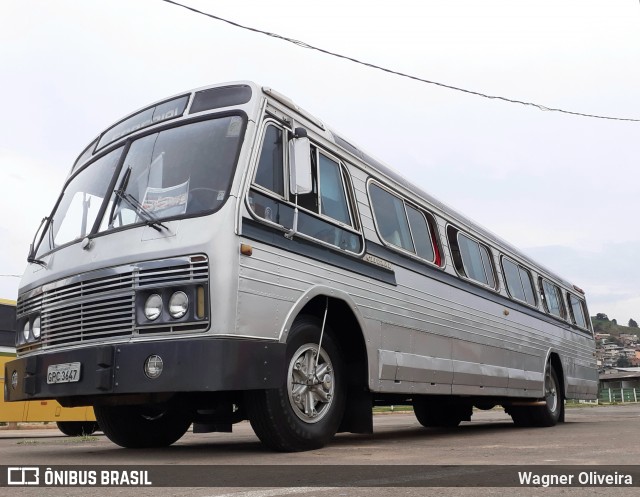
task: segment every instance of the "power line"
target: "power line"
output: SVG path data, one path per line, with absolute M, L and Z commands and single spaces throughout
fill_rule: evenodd
M 21 275 L 7 274 L 0 274 L 0 277 L 10 277 L 21 278 Z
M 302 41 L 290 38 L 274 33 L 243 25 L 233 21 L 208 13 L 199 10 L 190 6 L 182 4 L 172 0 L 161 0 L 163 1 L 184 8 L 193 12 L 228 24 L 238 28 L 261 34 L 288 42 L 303 48 L 313 50 L 371 68 L 424 83 L 493 100 L 500 100 L 505 102 L 533 107 L 543 111 L 557 112 L 576 116 L 608 120 L 634 122 L 640 122 L 640 119 L 624 118 L 583 113 L 545 106 L 540 104 L 499 96 L 486 94 L 426 79 L 359 60 L 355 58 L 337 53 L 318 47 L 314 46 Z

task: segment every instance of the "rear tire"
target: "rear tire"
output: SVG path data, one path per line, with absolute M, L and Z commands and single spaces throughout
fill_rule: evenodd
M 65 421 L 56 422 L 58 428 L 64 435 L 71 436 L 83 436 L 90 435 L 99 429 L 98 423 L 94 422 Z
M 546 405 L 536 406 L 509 406 L 508 411 L 517 427 L 550 427 L 555 425 L 563 418 L 564 404 L 564 400 L 560 383 L 554 367 L 550 363 L 545 373 L 544 390 Z
M 170 446 L 185 434 L 191 423 L 191 415 L 175 406 L 138 405 L 136 406 L 95 406 L 94 411 L 101 429 L 110 440 L 121 447 L 130 448 L 149 448 Z
M 287 373 L 280 388 L 246 392 L 245 399 L 247 413 L 252 427 L 263 444 L 276 451 L 291 452 L 311 450 L 323 447 L 337 432 L 345 409 L 346 395 L 345 370 L 341 352 L 333 338 L 330 329 L 325 328 L 317 371 L 315 367 L 317 348 L 321 332 L 321 322 L 313 316 L 300 316 L 293 324 L 287 342 L 287 353 L 286 357 Z

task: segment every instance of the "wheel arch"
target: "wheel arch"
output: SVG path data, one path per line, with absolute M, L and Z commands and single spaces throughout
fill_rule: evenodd
M 322 321 L 328 301 L 327 325 L 333 332 L 333 337 L 340 347 L 347 370 L 347 382 L 348 388 L 347 403 L 342 422 L 338 431 L 347 431 L 357 433 L 372 433 L 372 401 L 371 394 L 368 389 L 368 356 L 364 334 L 365 326 L 360 312 L 350 295 L 337 289 L 322 285 L 317 285 L 306 291 L 291 309 L 281 330 L 280 337 L 280 342 L 286 342 L 289 331 L 298 316 L 303 315 L 312 315 Z

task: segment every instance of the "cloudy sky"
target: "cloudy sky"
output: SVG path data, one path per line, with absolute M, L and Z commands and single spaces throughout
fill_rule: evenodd
M 586 290 L 591 313 L 604 312 L 625 325 L 629 318 L 640 319 L 640 122 L 613 121 L 572 116 L 475 96 L 395 76 L 224 24 L 159 0 L 62 1 L 0 0 L 0 55 L 1 81 L 0 166 L 3 193 L 0 197 L 0 297 L 16 299 L 19 279 L 31 239 L 41 218 L 49 213 L 75 157 L 99 132 L 124 115 L 158 99 L 210 83 L 250 79 L 280 91 L 429 192 L 517 246 L 536 259 Z M 219 16 L 421 78 L 479 92 L 590 114 L 640 119 L 640 3 L 636 0 L 451 0 L 337 1 L 183 0 L 187 4 Z

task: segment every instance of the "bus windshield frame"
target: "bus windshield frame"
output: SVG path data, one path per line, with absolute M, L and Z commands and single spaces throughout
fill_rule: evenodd
M 170 125 L 154 128 L 105 149 L 104 153 L 77 171 L 67 180 L 37 245 L 35 256 L 40 258 L 69 245 L 79 242 L 86 237 L 93 238 L 126 229 L 147 225 L 160 229 L 166 227 L 159 221 L 169 221 L 213 214 L 225 204 L 229 196 L 246 130 L 247 116 L 241 110 L 178 121 L 172 121 Z

